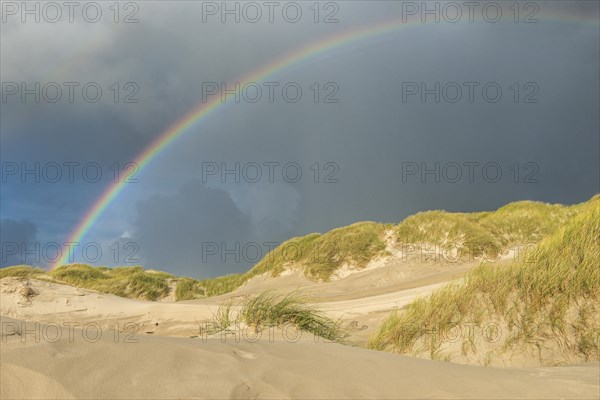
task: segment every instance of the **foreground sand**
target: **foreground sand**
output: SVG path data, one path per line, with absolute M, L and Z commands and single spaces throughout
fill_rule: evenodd
M 359 398 L 598 398 L 599 363 L 565 367 L 518 369 L 503 369 L 467 366 L 405 357 L 331 343 L 315 342 L 312 337 L 303 337 L 297 342 L 287 342 L 276 337 L 271 343 L 267 337 L 253 344 L 243 339 L 237 344 L 232 336 L 224 341 L 214 339 L 137 336 L 128 339 L 138 343 L 124 343 L 125 337 L 106 330 L 96 342 L 96 332 L 88 331 L 88 342 L 81 331 L 74 329 L 70 338 L 66 328 L 61 338 L 52 343 L 56 336 L 50 328 L 29 324 L 18 334 L 6 335 L 19 321 L 3 318 L 4 335 L 2 339 L 1 398 L 61 398 L 107 399 L 140 398 L 207 398 L 214 399 L 237 398 L 318 398 L 322 399 Z M 36 334 L 36 328 L 48 335 Z
M 0 281 L 1 346 L 0 399 L 69 398 L 100 399 L 147 398 L 211 398 L 317 398 L 321 399 L 362 398 L 583 398 L 596 399 L 600 397 L 600 363 L 591 363 L 574 366 L 537 368 L 495 368 L 470 366 L 412 358 L 355 347 L 323 342 L 306 333 L 296 342 L 294 331 L 288 331 L 287 341 L 280 330 L 263 333 L 258 341 L 251 331 L 247 338 L 231 336 L 199 337 L 199 324 L 210 319 L 224 298 L 175 303 L 135 301 L 60 284 L 31 279 L 5 278 Z M 344 291 L 344 285 L 361 284 L 346 277 L 348 283 L 340 281 L 327 290 L 318 289 L 323 298 L 315 300 L 326 313 L 358 328 L 351 335 L 355 343 L 361 342 L 391 308 L 399 307 L 443 284 L 438 278 L 418 281 L 424 287 L 409 281 L 395 288 L 364 285 L 362 290 Z M 297 277 L 290 276 L 286 278 L 292 290 L 298 282 Z M 267 287 L 270 282 L 255 282 L 253 291 Z M 370 271 L 365 276 L 372 277 L 384 271 Z M 306 292 L 317 290 L 314 286 L 306 286 Z M 130 335 L 132 327 L 136 329 L 136 335 Z M 232 296 L 245 295 L 242 290 Z M 27 295 L 29 288 L 36 294 Z

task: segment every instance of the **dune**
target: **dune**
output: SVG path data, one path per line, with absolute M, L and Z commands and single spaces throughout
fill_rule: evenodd
M 82 324 L 93 323 L 103 328 L 107 328 L 116 323 L 122 326 L 131 322 L 143 333 L 154 333 L 167 335 L 182 336 L 195 335 L 198 331 L 198 321 L 210 319 L 218 307 L 218 303 L 207 301 L 201 304 L 153 302 L 129 299 L 62 284 L 54 283 L 35 279 L 5 278 L 0 281 L 0 315 L 22 320 L 45 323 L 77 323 Z M 36 294 L 27 299 L 21 294 L 24 287 L 30 288 Z
M 64 266 L 49 273 L 23 266 L 3 270 L 0 276 L 0 312 L 1 338 L 0 399 L 118 399 L 127 398 L 180 399 L 195 398 L 218 399 L 270 398 L 283 399 L 400 399 L 404 398 L 523 399 L 529 398 L 600 399 L 600 365 L 597 354 L 597 266 L 598 196 L 589 202 L 569 208 L 527 203 L 508 206 L 494 213 L 463 214 L 421 213 L 394 228 L 401 237 L 417 240 L 442 240 L 452 225 L 475 238 L 497 235 L 499 242 L 513 240 L 506 232 L 521 235 L 506 216 L 512 214 L 525 228 L 526 237 L 537 237 L 532 259 L 517 261 L 509 250 L 491 265 L 477 259 L 436 262 L 419 257 L 405 258 L 391 243 L 387 226 L 364 222 L 323 235 L 314 234 L 291 240 L 305 247 L 325 248 L 330 239 L 340 239 L 348 260 L 359 255 L 357 244 L 370 244 L 360 266 L 330 258 L 329 263 L 300 266 L 288 265 L 281 256 L 258 264 L 248 274 L 200 281 L 136 267 L 108 269 L 79 265 Z M 524 311 L 530 312 L 535 304 L 540 326 L 551 330 L 523 331 L 522 339 L 537 338 L 507 352 L 506 343 L 517 343 L 511 335 L 505 342 L 481 339 L 468 334 L 451 341 L 439 333 L 477 321 L 493 320 L 508 309 L 513 317 Z M 541 217 L 527 220 L 533 206 Z M 405 330 L 415 321 L 420 322 L 418 331 Z M 494 300 L 491 305 L 509 305 L 494 309 L 482 300 Z M 550 314 L 542 305 L 557 305 Z M 423 238 L 422 226 L 431 228 Z M 557 210 L 558 217 L 546 218 Z
M 287 398 L 381 398 L 595 398 L 598 394 L 598 376 L 600 369 L 599 363 L 553 368 L 503 369 L 468 366 L 406 357 L 332 343 L 318 342 L 309 337 L 293 342 L 278 338 L 256 342 L 213 339 L 162 337 L 136 335 L 129 344 L 111 331 L 103 331 L 98 339 L 92 335 L 94 341 L 86 340 L 81 330 L 73 329 L 71 338 L 65 331 L 60 339 L 46 337 L 36 342 L 35 323 L 26 323 L 20 334 L 9 334 L 9 328 L 23 322 L 2 317 L 2 398 L 19 399 L 50 398 L 108 399 L 137 398 L 204 398 L 208 399 Z M 42 332 L 46 328 L 42 325 L 36 328 Z
M 413 358 L 334 343 L 306 334 L 300 336 L 263 333 L 257 341 L 255 334 L 202 336 L 198 334 L 199 322 L 210 318 L 217 311 L 218 301 L 211 299 L 191 302 L 163 303 L 133 300 L 35 279 L 5 278 L 0 280 L 2 339 L 1 398 L 11 399 L 60 398 L 98 399 L 145 398 L 208 398 L 212 399 L 241 398 L 378 398 L 598 398 L 600 363 L 593 363 L 553 368 L 495 368 L 463 365 Z M 417 289 L 410 289 L 358 299 L 323 302 L 320 308 L 333 315 L 351 314 L 348 319 L 367 318 L 373 312 L 404 303 L 439 286 L 435 284 Z M 134 335 L 128 323 L 138 328 Z
M 391 310 L 402 307 L 417 298 L 425 296 L 473 267 L 474 263 L 456 265 L 434 264 L 411 264 L 391 263 L 383 268 L 358 272 L 341 280 L 317 283 L 306 280 L 301 274 L 292 273 L 276 278 L 261 276 L 255 278 L 239 289 L 228 294 L 197 300 L 173 302 L 164 301 L 154 302 L 130 299 L 73 286 L 34 278 L 7 277 L 0 280 L 0 315 L 18 319 L 45 323 L 62 322 L 94 323 L 105 328 L 115 323 L 135 323 L 143 333 L 150 332 L 156 335 L 179 336 L 191 336 L 198 333 L 199 324 L 212 318 L 221 304 L 229 299 L 237 299 L 270 290 L 293 292 L 299 293 L 333 319 L 340 320 L 344 326 L 356 326 L 363 329 L 350 329 L 349 343 L 365 346 L 368 337 Z M 32 290 L 36 294 L 26 299 L 22 292 Z

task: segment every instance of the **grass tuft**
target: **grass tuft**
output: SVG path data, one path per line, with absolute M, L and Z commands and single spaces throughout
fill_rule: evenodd
M 290 325 L 301 331 L 305 331 L 334 342 L 343 343 L 347 335 L 341 328 L 339 322 L 332 320 L 313 306 L 306 303 L 305 299 L 293 294 L 284 295 L 271 292 L 265 292 L 245 300 L 239 305 L 236 317 L 232 316 L 233 304 L 230 300 L 221 306 L 213 318 L 212 324 L 216 331 L 223 331 L 235 324 L 242 322 L 249 326 L 254 328 L 255 332 L 271 327 L 279 327 Z

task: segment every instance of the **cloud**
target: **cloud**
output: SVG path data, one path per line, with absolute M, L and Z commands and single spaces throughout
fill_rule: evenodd
M 40 244 L 36 242 L 37 238 L 37 227 L 33 222 L 26 220 L 15 221 L 7 218 L 0 219 L 0 232 L 2 251 L 2 256 L 0 262 L 1 267 L 30 263 L 35 265 L 35 255 L 29 255 L 28 251 L 36 249 Z
M 253 262 L 221 261 L 220 253 L 203 260 L 202 242 L 259 243 L 285 240 L 291 236 L 327 230 L 361 220 L 395 222 L 417 211 L 439 208 L 464 211 L 492 209 L 511 201 L 526 199 L 568 203 L 584 201 L 599 190 L 598 83 L 599 53 L 597 27 L 592 24 L 542 19 L 539 24 L 515 24 L 509 14 L 503 23 L 418 24 L 383 36 L 374 36 L 327 51 L 271 75 L 270 80 L 299 83 L 305 91 L 300 103 L 277 102 L 228 103 L 188 129 L 136 175 L 140 182 L 126 187 L 107 208 L 84 240 L 105 243 L 107 262 L 111 243 L 139 242 L 139 254 L 144 265 L 199 276 L 245 271 Z M 0 192 L 1 216 L 17 221 L 24 219 L 36 224 L 39 240 L 62 242 L 112 181 L 114 164 L 125 165 L 202 100 L 202 81 L 230 82 L 312 42 L 399 15 L 401 3 L 341 2 L 338 24 L 288 23 L 222 24 L 217 17 L 208 24 L 201 23 L 201 3 L 142 2 L 138 24 L 115 24 L 109 19 L 97 24 L 21 24 L 18 19 L 2 25 L 3 81 L 98 81 L 105 90 L 104 101 L 49 104 L 11 100 L 2 105 L 0 159 L 13 162 L 98 162 L 105 171 L 101 182 L 22 183 L 12 176 Z M 304 172 L 299 182 L 285 182 L 278 167 L 276 182 L 201 182 L 202 163 L 298 163 Z M 402 86 L 404 81 L 435 83 L 479 81 L 476 102 L 422 101 L 418 94 L 403 103 Z M 420 172 L 403 181 L 403 165 L 408 162 L 431 168 L 436 164 L 479 162 L 475 182 L 468 182 L 464 165 L 460 182 L 430 177 L 423 182 Z M 108 85 L 132 81 L 139 85 L 139 104 L 114 103 Z M 569 18 L 598 15 L 597 2 L 572 2 L 552 6 Z M 490 104 L 480 98 L 483 83 L 498 82 L 504 91 L 502 101 Z M 337 83 L 339 103 L 313 102 L 315 81 L 322 99 L 327 81 Z M 486 182 L 480 167 L 489 162 L 498 163 L 503 173 L 500 182 Z M 518 82 L 520 100 L 531 91 L 523 85 L 535 81 L 539 103 L 514 102 L 514 82 Z M 535 164 L 537 182 L 523 182 L 530 162 Z M 335 183 L 324 182 L 330 162 L 336 164 Z
M 241 249 L 251 238 L 252 230 L 250 218 L 239 210 L 226 191 L 206 187 L 199 181 L 191 181 L 181 187 L 178 193 L 170 196 L 157 195 L 138 203 L 133 238 L 139 246 L 141 256 L 146 266 L 159 269 L 164 269 L 197 277 L 219 275 L 235 272 L 247 267 L 249 263 L 241 256 Z M 227 249 L 235 249 L 237 245 L 241 247 L 239 252 L 227 255 Z

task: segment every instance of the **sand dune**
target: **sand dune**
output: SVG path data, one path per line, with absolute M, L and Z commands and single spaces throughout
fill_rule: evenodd
M 600 363 L 548 368 L 496 368 L 469 366 L 412 358 L 324 341 L 304 333 L 297 341 L 295 334 L 278 330 L 265 332 L 257 339 L 253 332 L 208 336 L 199 335 L 199 324 L 212 318 L 223 298 L 214 298 L 178 303 L 137 301 L 36 279 L 5 278 L 0 281 L 0 311 L 2 327 L 1 398 L 81 398 L 85 399 L 148 398 L 317 398 L 324 399 L 353 398 L 598 398 Z M 381 287 L 375 283 L 390 271 L 365 271 L 373 284 L 366 284 L 355 295 L 343 294 L 344 285 L 358 285 L 361 281 L 348 278 L 330 284 L 331 292 L 320 290 L 319 308 L 331 316 L 342 319 L 346 325 L 355 327 L 349 342 L 361 345 L 389 310 L 430 292 L 454 274 L 449 271 L 402 281 L 395 287 Z M 230 295 L 234 297 L 245 295 L 245 290 L 269 287 L 270 280 L 261 280 Z M 300 290 L 313 295 L 318 285 L 296 285 Z M 291 290 L 301 277 L 288 276 L 288 285 Z
M 297 342 L 260 340 L 256 343 L 241 341 L 212 339 L 135 336 L 136 343 L 115 342 L 114 332 L 103 331 L 102 337 L 94 343 L 85 340 L 80 330 L 74 330 L 72 339 L 66 334 L 54 343 L 47 341 L 35 342 L 35 334 L 2 336 L 2 398 L 80 398 L 84 399 L 115 398 L 239 398 L 318 398 L 322 399 L 345 398 L 560 398 L 595 398 L 598 394 L 597 378 L 600 371 L 598 363 L 565 367 L 521 369 L 500 369 L 468 366 L 410 358 L 331 343 L 316 342 L 311 338 L 302 338 Z M 20 322 L 3 318 L 3 326 Z M 30 323 L 27 328 L 32 333 L 35 327 Z
M 150 332 L 155 335 L 172 336 L 188 336 L 196 335 L 202 321 L 210 320 L 226 297 L 239 297 L 248 293 L 244 292 L 235 292 L 227 296 L 182 302 L 156 302 L 138 301 L 70 286 L 35 279 L 5 278 L 0 281 L 0 293 L 2 300 L 0 307 L 0 315 L 23 320 L 47 323 L 61 322 L 94 323 L 105 328 L 115 323 L 135 323 L 142 333 Z M 365 343 L 368 334 L 374 330 L 386 312 L 406 304 L 418 297 L 426 295 L 444 283 L 436 283 L 415 288 L 401 289 L 388 293 L 380 288 L 373 290 L 363 289 L 362 293 L 351 296 L 331 296 L 331 301 L 315 299 L 320 309 L 333 318 L 341 319 L 343 323 L 366 327 L 349 338 L 351 343 Z M 26 300 L 20 293 L 24 287 L 29 287 L 37 294 Z M 300 292 L 309 295 L 313 294 L 314 286 L 301 287 Z M 268 289 L 270 285 L 263 284 L 260 289 L 253 287 L 257 291 Z M 328 292 L 321 288 L 320 294 L 323 298 Z M 289 280 L 299 280 L 298 276 Z
M 272 278 L 269 274 L 261 275 L 251 279 L 238 289 L 231 293 L 220 297 L 225 298 L 232 296 L 253 294 L 266 290 L 283 290 L 287 291 L 296 290 L 320 302 L 354 299 L 369 297 L 381 294 L 397 292 L 406 289 L 417 288 L 438 283 L 447 282 L 461 276 L 476 266 L 480 262 L 442 262 L 422 261 L 417 258 L 406 261 L 398 257 L 391 257 L 385 260 L 379 260 L 371 263 L 365 269 L 353 270 L 342 279 L 337 279 L 327 282 L 317 282 L 307 279 L 297 270 L 290 270 L 276 278 Z

